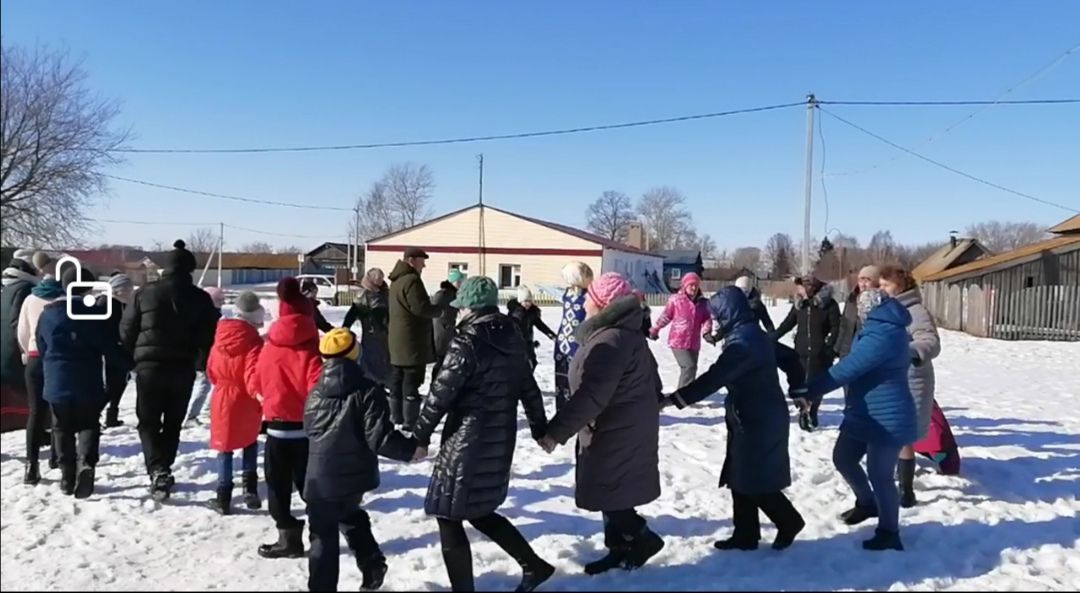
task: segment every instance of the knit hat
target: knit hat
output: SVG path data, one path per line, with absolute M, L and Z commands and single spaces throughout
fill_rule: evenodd
M 38 251 L 33 254 L 31 261 L 35 268 L 43 273 L 52 261 L 51 257 L 45 251 Z
M 468 277 L 458 290 L 457 296 L 450 306 L 459 309 L 481 309 L 498 306 L 498 289 L 493 280 L 484 276 Z
M 177 240 L 173 245 L 175 248 L 166 255 L 165 270 L 171 273 L 183 273 L 190 274 L 194 272 L 197 266 L 195 257 L 191 252 L 186 249 L 186 243 L 182 240 Z
M 459 269 L 453 269 L 448 273 L 447 280 L 449 283 L 453 284 L 464 281 L 466 278 L 466 274 Z
M 224 306 L 225 300 L 225 293 L 219 288 L 214 286 L 204 287 L 204 291 L 210 296 L 215 308 L 220 309 Z
M 867 278 L 875 283 L 879 281 L 881 276 L 879 268 L 874 265 L 867 265 L 860 270 L 858 278 Z
M 256 327 L 262 327 L 265 322 L 265 311 L 260 302 L 259 296 L 255 293 L 251 291 L 245 291 L 238 296 L 234 306 L 236 317 L 247 322 Z
M 29 264 L 33 265 L 34 250 L 28 249 L 19 249 L 14 252 L 13 257 L 15 259 L 21 260 Z
M 751 280 L 749 276 L 741 276 L 735 281 L 735 286 L 742 290 L 743 292 L 748 294 L 752 288 L 752 284 Z
M 279 306 L 279 315 L 283 316 L 295 314 L 304 315 L 313 315 L 314 312 L 310 300 L 305 297 L 302 293 L 299 281 L 294 277 L 287 277 L 282 279 L 278 282 L 276 291 L 280 301 Z
M 600 308 L 606 307 L 613 301 L 621 297 L 632 294 L 632 288 L 628 281 L 621 275 L 615 272 L 610 272 L 602 275 L 597 279 L 592 282 L 588 289 L 587 298 Z
M 96 280 L 95 274 L 87 268 L 72 266 L 64 267 L 62 277 L 62 286 L 67 293 L 69 285 L 75 282 L 92 282 Z M 90 291 L 90 287 L 82 287 L 69 291 L 74 295 L 83 295 Z
M 324 335 L 320 341 L 319 348 L 320 354 L 325 358 L 333 358 L 344 357 L 354 361 L 358 360 L 360 352 L 360 348 L 355 336 L 351 331 L 343 328 L 335 328 Z
M 582 262 L 572 262 L 563 267 L 561 272 L 565 283 L 569 286 L 585 289 L 589 287 L 594 277 L 592 269 L 586 264 Z
M 865 291 L 861 291 L 858 297 L 857 304 L 857 309 L 859 318 L 864 321 L 873 310 L 883 302 L 883 294 L 881 290 L 872 288 Z
M 108 280 L 108 282 L 114 293 L 118 293 L 131 290 L 134 288 L 134 284 L 128 276 L 122 273 L 119 273 L 111 276 Z
M 686 274 L 681 277 L 680 286 L 684 288 L 691 284 L 696 284 L 700 286 L 701 280 L 700 276 L 697 274 L 692 272 Z
M 803 278 L 803 286 L 805 287 L 808 297 L 813 297 L 818 293 L 825 284 L 823 281 L 813 276 L 807 276 Z
M 516 295 L 517 300 L 522 303 L 529 302 L 533 302 L 533 295 L 530 289 L 526 286 L 522 285 L 517 288 Z

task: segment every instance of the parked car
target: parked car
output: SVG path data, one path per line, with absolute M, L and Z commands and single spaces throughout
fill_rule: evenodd
M 336 304 L 337 294 L 337 286 L 332 275 L 303 274 L 296 277 L 302 285 L 307 280 L 313 281 L 318 288 L 317 299 L 324 304 L 332 306 Z

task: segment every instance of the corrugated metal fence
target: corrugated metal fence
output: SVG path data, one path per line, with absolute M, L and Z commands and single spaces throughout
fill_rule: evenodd
M 925 303 L 940 327 L 965 332 L 975 336 L 1011 340 L 1047 340 L 1080 341 L 1080 286 L 1050 285 L 1008 290 L 991 286 L 983 288 L 973 283 L 967 286 L 927 283 L 922 288 Z

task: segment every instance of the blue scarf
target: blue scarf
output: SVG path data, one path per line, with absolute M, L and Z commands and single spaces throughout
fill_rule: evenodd
M 65 296 L 65 292 L 60 282 L 51 277 L 47 277 L 34 287 L 31 291 L 33 295 L 42 299 L 49 300 L 56 299 Z

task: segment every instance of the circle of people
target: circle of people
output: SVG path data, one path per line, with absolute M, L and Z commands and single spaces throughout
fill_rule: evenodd
M 814 278 L 799 279 L 791 313 L 775 330 L 759 292 L 746 277 L 706 298 L 698 275 L 686 274 L 654 324 L 644 295 L 616 272 L 595 277 L 588 265 L 573 261 L 562 270 L 566 285 L 558 331 L 546 326 L 528 288 L 521 287 L 503 315 L 495 282 L 453 270 L 432 299 L 421 279 L 428 255 L 410 247 L 387 277 L 377 268 L 366 273 L 341 328 L 334 328 L 319 312 L 315 288 L 290 277 L 278 282 L 279 313 L 263 337 L 267 316 L 255 292 L 240 293 L 229 318 L 221 318 L 225 295 L 217 288 L 200 289 L 194 282 L 195 257 L 177 240 L 161 279 L 135 291 L 130 279 L 118 273 L 109 278 L 114 302 L 109 319 L 84 319 L 105 310 L 105 302 L 83 302 L 92 272 L 70 268 L 48 275 L 49 258 L 20 253 L 4 273 L 3 319 L 17 327 L 18 354 L 13 362 L 5 343 L 4 374 L 23 373 L 29 401 L 25 483 L 40 483 L 39 450 L 51 445 L 50 467 L 60 468 L 62 493 L 83 499 L 93 495 L 102 410 L 105 428 L 119 426 L 118 405 L 133 370 L 139 433 L 152 499 L 165 502 L 176 484 L 172 472 L 184 420 L 197 420 L 210 391 L 210 448 L 218 452 L 218 485 L 210 506 L 223 516 L 232 513 L 234 451 L 241 450 L 243 505 L 261 509 L 257 475 L 258 437 L 265 433 L 264 476 L 278 540 L 257 548 L 263 558 L 308 558 L 310 590 L 336 590 L 341 532 L 370 591 L 381 587 L 388 567 L 362 505 L 362 496 L 380 486 L 378 456 L 408 462 L 426 459 L 435 428 L 444 425 L 423 509 L 437 520 L 447 574 L 453 591 L 473 591 L 472 555 L 462 522 L 467 521 L 521 564 L 520 591 L 533 591 L 556 572 L 498 510 L 508 495 L 520 401 L 534 441 L 548 453 L 576 438 L 576 506 L 602 515 L 606 555 L 583 566 L 587 574 L 642 568 L 665 544 L 636 510 L 661 496 L 658 453 L 659 418 L 664 407 L 686 408 L 725 389 L 727 446 L 719 483 L 732 491 L 734 531 L 714 546 L 719 550 L 755 550 L 761 540 L 759 509 L 778 529 L 772 548 L 787 549 L 807 524 L 783 492 L 791 483 L 788 447 L 790 398 L 804 430 L 815 430 L 822 396 L 843 387 L 846 405 L 832 459 L 854 495 L 854 505 L 839 518 L 850 526 L 876 517 L 879 525 L 865 550 L 901 550 L 899 506 L 913 506 L 914 444 L 927 436 L 933 404 L 933 359 L 940 351 L 939 335 L 910 274 L 898 267 L 864 268 L 842 315 L 828 285 Z M 533 372 L 537 364 L 535 330 L 554 340 L 556 414 L 549 420 Z M 656 360 L 647 342 L 669 326 L 668 342 L 681 371 L 677 391 L 664 394 Z M 719 358 L 699 377 L 696 366 L 703 342 L 723 345 Z M 306 501 L 310 550 L 304 550 L 303 522 L 290 512 L 293 489 Z M 419 394 L 429 365 L 434 365 L 428 395 Z M 794 350 L 776 339 L 795 329 Z M 932 456 L 947 472 L 947 452 Z M 789 391 L 782 390 L 777 369 L 786 375 Z

